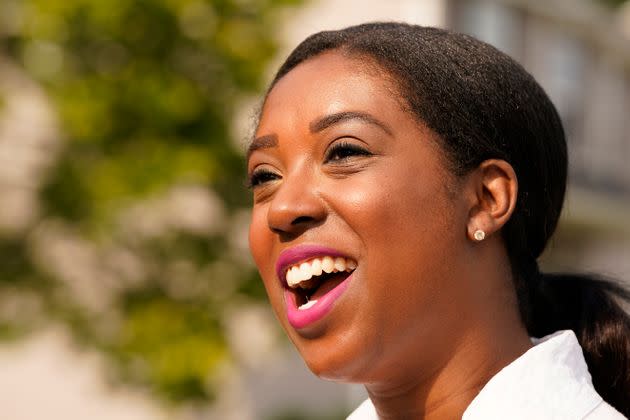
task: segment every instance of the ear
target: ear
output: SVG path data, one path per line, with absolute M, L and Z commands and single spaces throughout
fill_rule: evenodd
M 514 169 L 508 162 L 498 159 L 490 159 L 483 162 L 471 173 L 467 183 L 468 195 L 470 199 L 470 206 L 467 233 L 470 240 L 479 241 L 499 231 L 507 222 L 511 216 L 516 205 L 518 190 L 518 181 Z M 474 233 L 480 230 L 484 232 L 484 235 Z

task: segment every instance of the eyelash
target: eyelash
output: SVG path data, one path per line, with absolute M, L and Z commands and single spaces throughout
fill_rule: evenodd
M 254 171 L 247 182 L 247 186 L 250 190 L 264 183 L 274 180 L 279 179 L 280 175 L 268 170 L 264 169 L 260 169 Z
M 325 163 L 334 162 L 339 162 L 344 161 L 354 156 L 370 156 L 371 153 L 358 145 L 347 142 L 339 142 L 330 147 L 325 157 Z M 260 185 L 270 181 L 276 180 L 281 178 L 280 174 L 264 169 L 260 169 L 253 172 L 246 184 L 249 189 L 252 189 Z
M 333 145 L 326 154 L 325 160 L 326 162 L 335 161 L 343 161 L 353 156 L 370 156 L 371 154 L 369 151 L 355 144 L 347 142 L 338 142 Z

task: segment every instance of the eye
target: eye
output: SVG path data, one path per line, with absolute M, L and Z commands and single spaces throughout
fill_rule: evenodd
M 347 142 L 339 142 L 332 145 L 326 153 L 325 162 L 343 161 L 355 156 L 368 156 L 373 155 L 368 150 L 356 144 Z
M 271 181 L 276 180 L 282 177 L 278 174 L 266 169 L 258 169 L 253 171 L 248 180 L 247 187 L 251 189 L 264 184 Z

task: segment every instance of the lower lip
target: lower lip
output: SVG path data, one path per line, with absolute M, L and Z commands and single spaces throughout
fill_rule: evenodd
M 346 289 L 352 277 L 352 273 L 351 275 L 326 294 L 318 299 L 317 303 L 307 309 L 299 310 L 295 298 L 297 297 L 289 290 L 285 290 L 285 301 L 287 309 L 287 315 L 289 323 L 296 329 L 300 329 L 308 326 L 318 321 L 326 316 L 331 310 L 334 304 Z

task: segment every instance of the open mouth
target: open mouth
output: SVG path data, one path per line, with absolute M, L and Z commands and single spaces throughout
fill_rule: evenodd
M 358 264 L 353 260 L 348 258 L 338 257 L 324 256 L 301 262 L 288 267 L 285 277 L 286 283 L 290 290 L 295 296 L 295 301 L 299 311 L 308 309 L 316 304 L 318 300 L 332 290 L 349 277 L 356 268 Z

